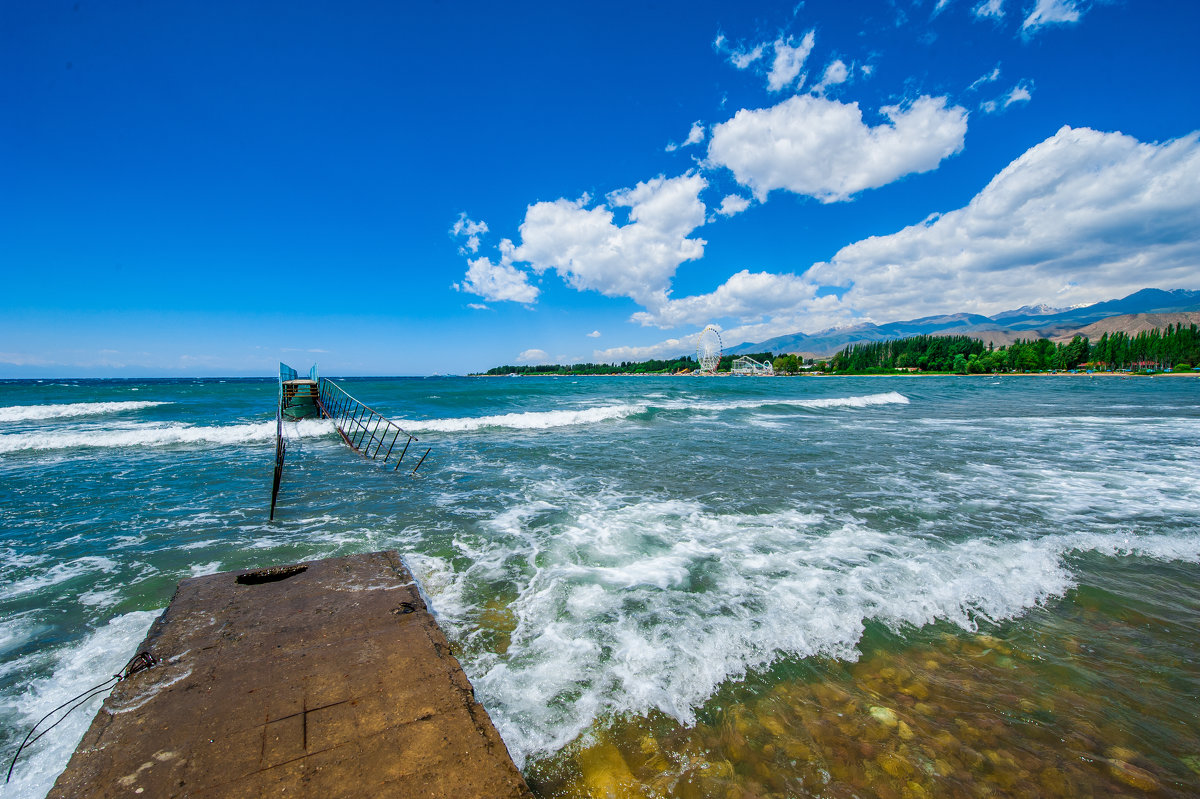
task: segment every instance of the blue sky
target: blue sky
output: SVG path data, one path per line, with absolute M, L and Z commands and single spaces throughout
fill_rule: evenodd
M 681 355 L 707 323 L 719 324 L 728 345 L 787 333 L 961 311 L 992 313 L 1027 304 L 1073 305 L 1119 297 L 1143 287 L 1200 289 L 1200 47 L 1200 5 L 1189 0 L 1143 3 L 1084 0 L 956 0 L 772 3 L 135 3 L 0 3 L 0 377 L 272 374 L 279 358 L 303 369 L 316 360 L 326 374 L 458 374 L 503 364 Z

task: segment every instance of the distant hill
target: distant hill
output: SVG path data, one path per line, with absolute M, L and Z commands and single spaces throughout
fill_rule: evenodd
M 968 335 L 997 345 L 1008 344 L 1019 338 L 1049 338 L 1055 340 L 1069 340 L 1076 332 L 1096 339 L 1106 331 L 1097 327 L 1095 333 L 1084 332 L 1086 328 L 1116 317 L 1145 317 L 1139 324 L 1160 327 L 1187 319 L 1186 324 L 1196 321 L 1189 316 L 1176 319 L 1175 315 L 1200 312 L 1200 291 L 1144 289 L 1124 298 L 1070 308 L 1055 308 L 1043 305 L 1023 307 L 989 316 L 965 313 L 935 316 L 880 325 L 865 323 L 849 327 L 829 329 L 810 334 L 799 332 L 776 337 L 760 342 L 747 342 L 726 349 L 726 353 L 734 355 L 766 351 L 801 354 L 807 357 L 829 357 L 845 347 L 860 342 L 883 341 L 919 335 Z M 1150 315 L 1163 318 L 1157 325 L 1149 321 Z
M 1074 331 L 1069 336 L 1060 336 L 1054 340 L 1068 340 L 1075 334 L 1084 335 L 1092 341 L 1097 340 L 1106 333 L 1111 334 L 1119 332 L 1132 336 L 1145 331 L 1164 328 L 1168 325 L 1200 325 L 1200 311 L 1185 311 L 1180 312 L 1145 314 L 1129 314 L 1111 317 L 1098 321 Z

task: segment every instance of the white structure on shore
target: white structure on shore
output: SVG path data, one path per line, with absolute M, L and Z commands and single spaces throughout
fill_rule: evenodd
M 734 360 L 731 371 L 733 375 L 754 376 L 774 376 L 774 371 L 772 364 L 766 362 L 760 363 L 747 356 L 743 356 Z

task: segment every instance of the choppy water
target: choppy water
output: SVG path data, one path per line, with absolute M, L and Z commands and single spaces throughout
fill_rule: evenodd
M 647 378 L 396 379 L 342 381 L 348 391 L 414 430 L 434 450 L 417 480 L 379 468 L 348 451 L 325 421 L 295 425 L 276 522 L 266 521 L 273 451 L 275 382 L 151 381 L 0 383 L 0 750 L 7 757 L 38 716 L 122 666 L 184 576 L 395 547 L 407 557 L 512 754 L 542 796 L 851 796 L 1197 794 L 1200 782 L 1200 379 L 980 378 Z M 39 742 L 19 764 L 3 796 L 44 796 L 91 719 L 94 703 Z

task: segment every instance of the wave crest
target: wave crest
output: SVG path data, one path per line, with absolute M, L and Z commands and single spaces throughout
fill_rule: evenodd
M 0 435 L 0 454 L 24 451 L 41 451 L 84 448 L 118 448 L 208 444 L 227 446 L 243 445 L 273 440 L 276 432 L 275 421 L 266 422 L 217 426 L 197 426 L 181 424 L 144 424 L 124 429 L 108 430 L 71 430 Z M 289 428 L 291 435 L 304 438 L 324 436 L 333 432 L 332 422 L 313 419 L 296 422 L 294 428 Z
M 173 403 L 160 401 L 113 401 L 111 402 L 95 402 L 15 406 L 4 407 L 0 408 L 0 422 L 31 421 L 126 412 L 164 405 Z

